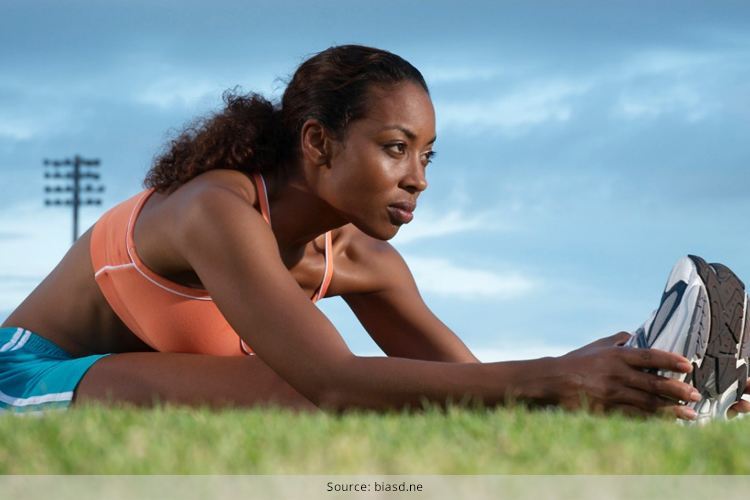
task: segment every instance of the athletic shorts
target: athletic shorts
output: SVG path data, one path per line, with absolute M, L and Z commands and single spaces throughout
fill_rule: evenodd
M 96 361 L 108 354 L 99 354 L 75 358 L 47 339 L 22 328 L 0 328 L 0 414 L 7 411 L 28 412 L 38 412 L 50 409 L 65 409 L 71 404 L 75 389 L 86 372 Z

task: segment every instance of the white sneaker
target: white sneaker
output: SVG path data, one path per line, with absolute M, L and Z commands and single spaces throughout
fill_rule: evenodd
M 750 318 L 748 314 L 749 300 L 746 294 L 744 285 L 730 269 L 720 264 L 707 264 L 702 258 L 691 255 L 680 259 L 673 268 L 666 285 L 659 307 L 626 344 L 633 347 L 652 348 L 679 353 L 691 361 L 694 370 L 689 374 L 669 372 L 658 373 L 692 384 L 703 397 L 702 401 L 685 403 L 698 413 L 698 422 L 702 423 L 714 418 L 726 419 L 728 408 L 742 397 L 748 376 L 748 358 L 750 354 Z

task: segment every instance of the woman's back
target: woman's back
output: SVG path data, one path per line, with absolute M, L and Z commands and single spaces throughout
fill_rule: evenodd
M 53 341 L 69 352 L 80 355 L 95 352 L 122 352 L 151 350 L 150 346 L 132 332 L 138 328 L 128 328 L 125 323 L 132 323 L 114 310 L 95 280 L 96 271 L 92 263 L 91 250 L 93 226 L 74 245 L 59 264 L 29 297 L 8 318 L 4 324 L 13 325 L 21 324 Z M 174 284 L 170 288 L 191 291 L 190 295 L 209 297 L 198 277 L 185 260 L 181 249 L 176 247 L 173 231 L 180 226 L 179 219 L 184 216 L 194 194 L 209 186 L 227 189 L 245 198 L 249 204 L 259 208 L 257 192 L 249 178 L 238 171 L 216 170 L 201 175 L 170 195 L 152 193 L 133 222 L 132 235 L 141 269 L 163 284 Z M 310 294 L 318 287 L 326 266 L 324 237 L 307 245 L 300 256 L 287 256 L 291 273 L 303 289 Z M 173 319 L 168 311 L 156 310 L 152 314 L 162 314 L 166 323 Z M 95 254 L 104 241 L 93 241 Z M 218 316 L 218 311 L 209 299 L 208 304 Z M 337 237 L 337 251 L 343 242 Z M 132 300 L 143 300 L 147 297 L 136 297 Z M 142 280 L 146 284 L 146 277 L 136 277 Z M 151 288 L 161 291 L 156 285 Z

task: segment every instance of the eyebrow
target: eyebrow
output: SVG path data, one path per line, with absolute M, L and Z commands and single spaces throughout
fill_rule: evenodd
M 411 140 L 416 139 L 416 134 L 410 130 L 402 126 L 398 125 L 385 125 L 381 130 L 381 132 L 387 130 L 395 129 L 401 131 L 405 135 Z M 436 136 L 429 140 L 427 144 L 433 144 L 436 140 Z

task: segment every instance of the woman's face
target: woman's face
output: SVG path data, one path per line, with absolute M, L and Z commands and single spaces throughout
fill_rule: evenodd
M 324 198 L 348 220 L 368 235 L 383 240 L 393 238 L 401 225 L 411 221 L 419 194 L 426 189 L 425 169 L 430 160 L 435 139 L 435 113 L 429 96 L 419 85 L 409 82 L 387 87 L 372 87 L 369 93 L 367 116 L 349 123 L 342 142 L 335 142 L 326 177 Z

